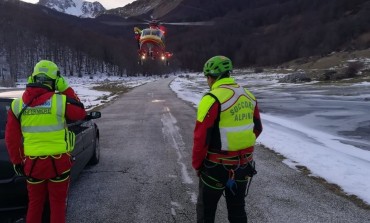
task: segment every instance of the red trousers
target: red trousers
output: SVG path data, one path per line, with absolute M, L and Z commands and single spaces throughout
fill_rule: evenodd
M 34 184 L 27 182 L 28 195 L 29 199 L 27 215 L 26 220 L 27 223 L 41 223 L 42 215 L 43 210 L 46 199 L 49 198 L 50 208 L 50 223 L 65 223 L 66 209 L 66 204 L 69 185 L 70 179 L 68 178 L 67 180 L 60 182 L 53 182 L 49 180 L 45 180 L 40 183 Z
M 60 155 L 41 157 L 26 157 L 25 168 L 25 172 L 28 177 L 37 179 L 35 183 L 27 182 L 27 185 L 29 201 L 27 215 L 26 219 L 28 223 L 41 223 L 43 209 L 46 199 L 49 198 L 50 208 L 50 223 L 65 223 L 66 209 L 66 202 L 70 179 L 67 174 L 62 177 L 68 177 L 66 180 L 62 181 L 53 180 L 56 176 L 60 176 L 70 170 L 72 165 L 69 153 Z

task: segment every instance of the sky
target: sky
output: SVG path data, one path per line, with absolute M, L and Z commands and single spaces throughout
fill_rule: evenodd
M 96 1 L 101 3 L 106 9 L 111 9 L 119 7 L 122 7 L 136 0 L 96 0 Z M 40 1 L 38 0 L 22 0 L 22 1 L 32 3 L 36 3 Z M 92 2 L 96 2 L 93 0 L 87 0 L 85 1 Z M 80 0 L 82 1 L 84 0 Z
M 342 143 L 341 136 L 337 135 L 314 128 L 294 119 L 290 119 L 286 117 L 273 115 L 261 112 L 261 116 L 263 125 L 263 132 L 257 140 L 257 144 L 261 144 L 284 156 L 283 163 L 295 170 L 299 171 L 297 167 L 299 164 L 305 166 L 311 171 L 311 175 L 325 179 L 327 182 L 335 184 L 342 188 L 344 192 L 351 195 L 355 195 L 370 205 L 370 151 L 360 149 L 351 145 Z M 108 101 L 114 98 L 112 96 L 105 100 L 99 100 L 104 96 L 110 96 L 109 92 L 96 91 L 91 89 L 94 86 L 107 81 L 114 81 L 129 87 L 135 87 L 155 80 L 159 78 L 137 77 L 110 77 L 104 76 L 100 78 L 86 79 L 74 77 L 68 78 L 68 81 L 88 109 L 91 109 Z M 177 75 L 170 85 L 170 87 L 177 95 L 181 99 L 192 103 L 196 108 L 202 96 L 208 89 L 205 83 L 203 75 L 192 73 L 190 74 Z M 265 82 L 272 87 L 276 87 L 276 81 L 271 81 L 272 76 L 266 76 Z M 243 84 L 243 80 L 248 81 L 242 76 L 237 79 L 238 83 Z M 18 85 L 19 89 L 25 86 L 25 80 Z M 370 86 L 369 82 L 360 83 L 366 88 Z

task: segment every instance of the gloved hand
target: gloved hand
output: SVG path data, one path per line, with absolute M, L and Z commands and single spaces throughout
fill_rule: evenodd
M 65 77 L 61 76 L 57 78 L 56 81 L 55 86 L 57 87 L 55 87 L 57 91 L 62 92 L 64 92 L 69 86 L 67 81 Z
M 15 170 L 16 175 L 21 176 L 25 176 L 24 169 L 23 170 L 23 165 L 21 164 L 13 164 L 14 172 Z

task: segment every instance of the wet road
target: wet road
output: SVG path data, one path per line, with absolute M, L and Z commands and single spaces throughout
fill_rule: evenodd
M 196 113 L 193 106 L 178 99 L 168 86 L 170 80 L 166 79 L 144 85 L 136 88 L 121 97 L 102 110 L 102 118 L 97 121 L 100 128 L 101 162 L 97 165 L 84 170 L 77 181 L 71 187 L 67 213 L 68 223 L 133 222 L 145 223 L 182 222 L 186 223 L 195 222 L 195 208 L 198 179 L 191 167 L 192 135 Z M 359 207 L 347 198 L 338 195 L 324 185 L 300 172 L 290 168 L 282 162 L 282 158 L 269 150 L 258 146 L 255 153 L 258 174 L 254 177 L 247 199 L 247 209 L 249 222 L 262 223 L 298 222 L 309 223 L 326 222 L 347 223 L 359 223 L 370 222 L 370 210 Z M 218 207 L 216 223 L 227 223 L 227 213 L 223 197 Z M 268 97 L 278 96 L 278 91 L 269 90 L 266 84 L 264 88 L 256 89 L 264 101 Z M 296 100 L 293 92 L 288 98 Z M 263 107 L 266 111 L 271 108 Z M 268 112 L 275 112 L 273 108 Z M 302 117 L 308 114 L 303 112 Z M 311 107 L 307 105 L 305 110 Z M 281 94 L 287 93 L 282 90 Z M 283 108 L 280 113 L 284 114 Z
M 135 88 L 107 107 L 102 110 L 102 117 L 98 122 L 101 132 L 101 161 L 98 165 L 85 170 L 81 175 L 78 181 L 71 189 L 67 216 L 69 223 L 82 222 L 153 223 L 171 222 L 176 223 L 187 223 L 196 222 L 195 205 L 198 191 L 197 187 L 198 179 L 191 167 L 192 136 L 196 112 L 193 106 L 178 99 L 168 86 L 170 80 L 166 79 Z M 247 209 L 249 222 L 262 223 L 276 223 L 285 222 L 292 223 L 303 222 L 307 223 L 328 222 L 344 223 L 349 222 L 361 223 L 370 221 L 370 213 L 366 210 L 359 207 L 346 198 L 339 196 L 316 181 L 282 163 L 282 158 L 267 149 L 257 146 L 255 154 L 258 173 L 253 181 L 247 199 Z M 217 212 L 216 223 L 222 223 L 227 222 L 227 211 L 224 198 L 221 198 Z
M 125 94 L 109 106 L 102 110 L 102 118 L 97 121 L 100 129 L 101 161 L 98 165 L 84 171 L 75 185 L 71 188 L 68 211 L 68 223 L 80 223 L 107 222 L 111 223 L 152 222 L 195 222 L 195 205 L 197 189 L 197 177 L 191 167 L 190 162 L 192 139 L 192 132 L 195 122 L 195 110 L 186 103 L 177 98 L 168 86 L 170 79 L 165 79 L 138 87 Z M 223 215 L 221 222 L 225 222 L 225 211 Z

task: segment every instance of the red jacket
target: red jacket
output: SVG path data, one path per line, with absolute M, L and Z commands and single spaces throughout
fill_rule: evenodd
M 207 115 L 202 122 L 197 121 L 195 126 L 194 133 L 194 138 L 192 156 L 192 165 L 195 170 L 199 170 L 201 168 L 203 161 L 207 155 L 208 148 L 207 139 L 207 130 L 213 127 L 216 119 L 219 114 L 219 108 L 220 104 L 215 102 L 209 110 Z M 254 125 L 254 132 L 257 138 L 262 131 L 262 125 L 259 110 L 257 104 L 256 104 L 254 112 L 254 119 L 253 117 Z
M 18 120 L 15 116 L 11 109 L 8 110 L 5 138 L 6 143 L 11 162 L 14 164 L 19 164 L 23 163 L 25 159 L 23 150 L 22 141 L 22 133 L 20 124 Z M 67 120 L 75 121 L 84 119 L 86 115 L 86 112 L 83 105 L 71 87 L 61 93 L 67 96 L 66 115 Z M 29 103 L 33 99 L 32 103 L 28 106 L 33 107 L 42 104 L 53 96 L 56 92 L 41 87 L 30 84 L 31 85 L 27 85 L 26 89 L 22 96 L 22 99 L 25 104 Z

